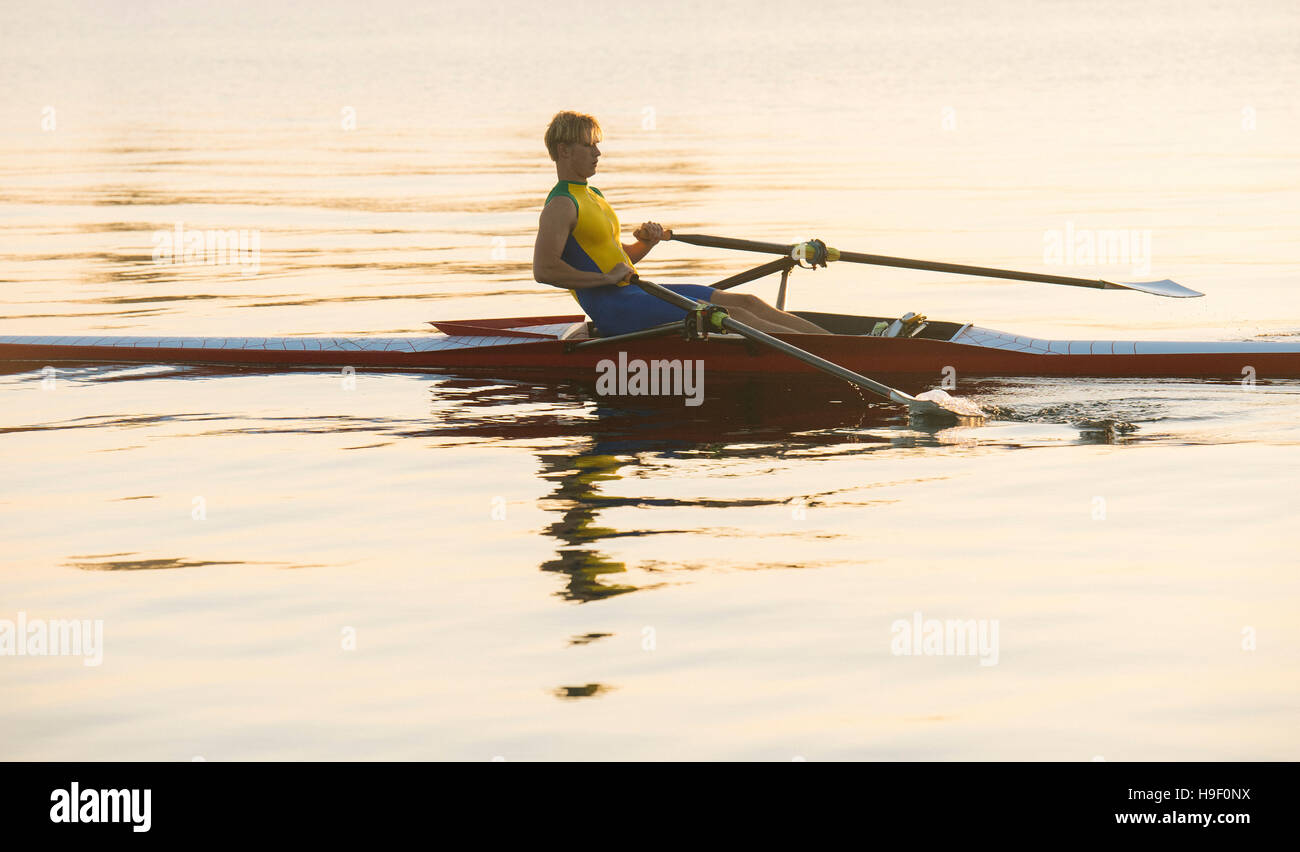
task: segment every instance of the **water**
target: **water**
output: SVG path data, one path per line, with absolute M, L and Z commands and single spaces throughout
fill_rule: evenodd
M 1004 379 L 959 386 L 995 416 L 982 428 L 924 428 L 840 385 L 711 383 L 706 404 L 599 398 L 588 384 L 400 374 L 266 373 L 140 366 L 61 368 L 53 381 L 27 365 L 1 372 L 0 617 L 104 619 L 104 663 L 27 655 L 0 664 L 0 757 L 7 759 L 884 759 L 1296 759 L 1296 559 L 1291 542 L 1300 383 Z M 1293 238 L 1300 220 L 1297 8 L 1266 3 L 1245 17 L 1229 4 L 1059 5 L 1047 10 L 1006 2 L 978 10 L 931 2 L 865 13 L 855 4 L 746 4 L 615 9 L 588 21 L 582 9 L 466 4 L 129 4 L 110 13 L 85 2 L 0 11 L 2 37 L 0 334 L 105 333 L 235 335 L 417 333 L 427 320 L 572 312 L 572 299 L 529 280 L 537 208 L 555 179 L 540 134 L 556 108 L 596 111 L 607 128 L 599 185 L 629 225 L 650 218 L 681 230 L 787 242 L 816 235 L 849 250 L 1043 270 L 1045 231 L 1150 229 L 1150 266 L 1082 263 L 1049 272 L 1133 280 L 1169 277 L 1209 295 L 1186 301 L 864 267 L 795 274 L 791 307 L 882 314 L 910 311 L 1044 336 L 1285 340 L 1300 333 Z M 257 230 L 259 268 L 154 265 L 153 234 L 176 226 Z M 891 627 L 914 615 L 999 623 L 998 657 L 894 655 Z M 649 278 L 707 283 L 765 259 L 669 243 L 641 266 Z

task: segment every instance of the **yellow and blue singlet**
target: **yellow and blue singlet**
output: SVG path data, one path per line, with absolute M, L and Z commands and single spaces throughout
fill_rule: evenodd
M 621 245 L 619 219 L 599 190 L 582 181 L 560 180 L 547 197 L 546 205 L 559 196 L 570 198 L 577 210 L 577 219 L 560 257 L 573 268 L 590 272 L 607 272 L 620 263 L 636 268 Z M 624 282 L 619 284 L 571 291 L 588 316 L 593 319 L 602 337 L 623 334 L 682 319 L 684 311 Z M 715 290 L 704 285 L 671 285 L 669 289 L 709 302 Z

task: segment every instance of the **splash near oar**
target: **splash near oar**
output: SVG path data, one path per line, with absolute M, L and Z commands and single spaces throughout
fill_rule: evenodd
M 960 417 L 974 420 L 983 420 L 986 415 L 977 405 L 965 398 L 951 396 L 946 391 L 937 388 L 918 394 L 915 400 L 932 402 L 940 407 L 945 411 Z

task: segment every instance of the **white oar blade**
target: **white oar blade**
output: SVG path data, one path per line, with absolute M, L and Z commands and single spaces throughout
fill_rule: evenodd
M 1129 289 L 1159 296 L 1182 298 L 1200 297 L 1204 294 L 1181 285 L 1169 279 L 1164 279 L 1159 281 L 1141 282 L 1107 282 L 1108 288 Z

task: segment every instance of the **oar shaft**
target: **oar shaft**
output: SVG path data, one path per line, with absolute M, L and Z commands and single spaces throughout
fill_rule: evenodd
M 764 253 L 790 255 L 797 244 L 784 245 L 773 243 L 706 235 L 680 234 L 670 230 L 666 232 L 669 240 L 707 247 L 735 249 Z
M 1120 283 L 1103 280 L 1035 273 L 978 266 L 850 252 L 829 248 L 826 259 L 830 261 L 838 260 L 864 264 L 1053 284 L 1108 290 L 1137 290 L 1155 295 L 1181 297 L 1204 295 L 1169 281 L 1140 283 Z M 706 235 L 683 234 L 667 231 L 668 239 L 706 247 L 722 248 L 790 256 L 800 244 L 781 244 Z
M 855 252 L 839 252 L 839 260 L 874 265 L 923 270 L 1044 283 L 1051 283 L 1100 289 L 1119 289 L 1102 280 L 1024 272 L 978 266 L 884 256 Z
M 723 327 L 749 339 L 763 344 L 832 375 L 871 391 L 890 401 L 907 403 L 915 399 L 909 395 L 815 355 L 727 316 L 722 319 Z M 634 276 L 632 282 L 647 292 L 669 303 L 688 311 L 696 309 L 700 304 L 697 300 L 675 292 L 659 285 Z

